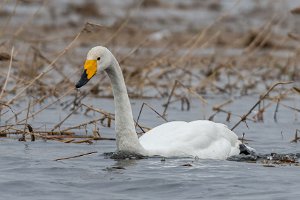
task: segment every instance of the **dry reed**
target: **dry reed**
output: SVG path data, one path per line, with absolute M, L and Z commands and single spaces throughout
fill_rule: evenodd
M 18 27 L 10 23 L 18 13 L 19 0 L 15 2 L 12 12 L 8 15 L 0 33 L 5 40 L 0 42 L 1 85 L 0 102 L 0 115 L 1 119 L 0 136 L 23 135 L 19 140 L 24 141 L 27 135 L 33 140 L 40 138 L 47 140 L 54 140 L 66 143 L 90 143 L 95 140 L 113 140 L 114 138 L 102 137 L 98 130 L 104 128 L 112 128 L 114 123 L 114 114 L 107 111 L 103 108 L 97 108 L 83 102 L 87 95 L 96 98 L 113 98 L 108 78 L 102 78 L 88 86 L 85 93 L 79 93 L 74 88 L 74 76 L 78 78 L 87 48 L 100 44 L 105 45 L 112 50 L 121 64 L 130 96 L 138 99 L 157 98 L 167 103 L 162 105 L 162 114 L 147 103 L 143 103 L 136 121 L 136 125 L 143 133 L 150 128 L 139 123 L 145 105 L 167 122 L 167 114 L 171 105 L 178 106 L 182 110 L 190 110 L 197 97 L 203 107 L 210 107 L 208 96 L 220 95 L 228 96 L 229 101 L 211 107 L 208 119 L 212 120 L 221 113 L 226 115 L 225 121 L 229 122 L 236 118 L 240 120 L 232 127 L 232 131 L 242 122 L 250 121 L 255 122 L 264 121 L 264 112 L 275 104 L 274 121 L 278 121 L 279 106 L 298 112 L 298 108 L 285 104 L 285 99 L 299 95 L 300 89 L 295 86 L 291 88 L 278 86 L 299 80 L 299 35 L 293 31 L 285 35 L 277 33 L 278 27 L 284 30 L 287 23 L 287 15 L 277 12 L 270 8 L 267 20 L 257 27 L 242 27 L 244 31 L 229 30 L 225 24 L 231 23 L 236 26 L 235 21 L 244 16 L 235 16 L 231 13 L 239 6 L 240 1 L 236 1 L 233 7 L 220 13 L 213 21 L 196 29 L 188 28 L 183 32 L 179 33 L 174 31 L 157 41 L 150 37 L 158 30 L 138 27 L 142 24 L 136 14 L 150 8 L 141 1 L 131 6 L 123 17 L 117 20 L 113 26 L 109 27 L 90 22 L 77 24 L 68 21 L 61 25 L 57 24 L 48 24 L 38 25 L 34 23 L 42 8 L 48 10 L 50 2 L 44 2 L 24 21 L 19 21 Z M 234 113 L 225 106 L 235 104 L 235 95 L 241 98 L 253 95 L 257 96 L 267 90 L 252 107 L 248 105 L 250 109 L 246 114 Z M 51 107 L 62 111 L 64 115 L 57 123 L 51 122 L 51 128 L 43 129 L 41 124 L 36 124 L 35 120 L 49 111 Z M 67 124 L 73 117 L 80 114 L 85 116 L 92 112 L 97 114 L 93 119 L 79 121 L 75 124 Z M 174 8 L 170 3 L 150 5 L 166 8 Z M 277 55 L 281 51 L 288 51 L 288 56 Z M 298 14 L 300 8 L 295 8 L 291 13 Z M 253 111 L 258 108 L 258 113 L 251 115 Z M 270 92 L 280 95 L 271 97 Z M 296 131 L 295 142 L 299 140 Z M 214 53 L 204 53 L 212 49 Z M 3 8 L 0 2 L 0 15 Z M 67 15 L 72 10 L 66 10 Z M 237 53 L 230 53 L 237 49 Z

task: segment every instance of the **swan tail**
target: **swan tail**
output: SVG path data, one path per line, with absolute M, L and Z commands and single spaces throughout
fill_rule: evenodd
M 244 144 L 239 144 L 240 154 L 249 155 L 256 155 L 256 150 L 251 147 L 248 146 Z

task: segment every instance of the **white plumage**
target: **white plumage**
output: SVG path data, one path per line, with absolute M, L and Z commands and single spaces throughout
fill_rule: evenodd
M 157 155 L 169 157 L 181 157 L 192 156 L 204 159 L 225 159 L 230 156 L 240 154 L 240 143 L 235 133 L 228 129 L 226 125 L 205 120 L 199 120 L 190 122 L 178 121 L 169 122 L 156 127 L 146 133 L 138 139 L 135 129 L 130 102 L 128 96 L 126 87 L 120 66 L 111 52 L 105 47 L 98 46 L 91 49 L 88 53 L 84 73 L 81 79 L 76 86 L 78 88 L 86 84 L 96 71 L 105 71 L 110 78 L 114 96 L 115 108 L 115 125 L 117 149 L 119 151 L 140 154 L 148 156 Z M 88 73 L 88 78 L 86 73 Z
M 240 142 L 236 134 L 229 130 L 226 125 L 205 120 L 191 121 L 193 122 L 175 121 L 166 123 L 154 128 L 139 138 L 141 144 L 151 155 L 159 155 L 168 157 L 173 156 L 192 156 L 201 158 L 218 159 L 225 159 L 229 156 L 240 154 L 239 146 Z

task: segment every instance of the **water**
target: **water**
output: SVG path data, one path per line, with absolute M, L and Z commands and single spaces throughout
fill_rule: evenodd
M 22 143 L 14 141 L 7 141 L 1 143 L 1 150 L 6 149 L 2 154 L 1 159 L 6 161 L 1 163 L 0 183 L 1 199 L 62 199 L 117 199 L 170 199 L 170 196 L 174 199 L 251 199 L 255 198 L 264 199 L 288 199 L 299 195 L 298 188 L 299 180 L 297 175 L 299 171 L 299 167 L 285 167 L 265 168 L 260 165 L 248 163 L 224 161 L 181 159 L 167 159 L 163 161 L 158 158 L 152 158 L 140 160 L 126 160 L 116 161 L 104 158 L 102 152 L 109 149 L 113 149 L 114 143 L 100 143 L 93 145 L 68 145 L 52 142 L 46 142 Z M 90 151 L 97 150 L 98 154 L 70 160 L 60 161 L 53 161 L 56 157 L 82 152 Z M 193 166 L 182 166 L 188 163 Z
M 1 143 L 1 150 L 6 149 L 2 154 L 1 158 L 0 183 L 1 199 L 119 199 L 234 199 L 290 199 L 300 194 L 299 190 L 298 167 L 282 167 L 266 168 L 261 165 L 250 163 L 223 161 L 183 159 L 167 159 L 163 161 L 158 158 L 152 158 L 140 160 L 127 160 L 115 161 L 104 157 L 101 152 L 113 149 L 114 143 L 98 143 L 94 145 L 69 145 L 52 142 L 44 142 L 24 143 L 7 141 Z M 62 161 L 52 161 L 57 157 L 95 150 L 99 152 L 95 155 Z M 192 166 L 182 166 L 188 163 Z
M 292 199 L 300 194 L 298 187 L 300 182 L 298 177 L 299 171 L 299 166 L 277 165 L 273 167 L 265 167 L 260 163 L 254 163 L 213 160 L 196 160 L 192 158 L 150 158 L 138 160 L 114 160 L 106 157 L 104 153 L 115 151 L 115 141 L 98 141 L 91 145 L 85 144 L 68 144 L 52 141 L 38 140 L 34 142 L 20 142 L 14 139 L 0 139 L 0 199 L 68 199 L 187 199 Z M 265 123 L 248 122 L 249 130 L 242 123 L 235 131 L 240 137 L 244 131 L 247 139 L 251 139 L 249 145 L 255 148 L 260 153 L 294 153 L 299 152 L 299 145 L 290 142 L 299 123 L 295 118 L 295 114 L 283 108 L 279 112 L 277 124 L 271 117 L 273 113 L 273 108 L 269 108 L 265 114 Z M 204 106 L 194 99 L 190 111 L 181 111 L 177 105 L 171 105 L 168 115 L 170 119 L 184 120 L 201 119 L 204 114 L 209 115 L 209 105 Z M 229 105 L 226 109 L 230 109 L 233 113 L 244 113 L 257 99 L 246 97 L 240 100 L 236 100 L 233 105 Z M 149 110 L 144 110 L 140 122 L 150 127 L 163 123 Z M 106 105 L 106 110 L 112 110 L 112 100 L 86 98 L 85 103 L 99 103 L 99 106 Z M 58 110 L 50 109 L 38 119 L 34 119 L 31 123 L 41 123 Z M 96 151 L 97 153 L 77 158 L 59 161 L 54 159 Z M 145 100 L 161 112 L 163 100 Z M 135 119 L 143 100 L 136 100 L 132 102 Z M 112 137 L 114 132 L 112 128 L 101 129 L 102 133 L 106 136 Z M 82 114 L 78 114 L 65 123 L 73 124 L 77 120 L 83 118 Z M 216 115 L 215 121 L 226 123 L 224 114 Z M 225 100 L 221 97 L 208 100 L 211 105 Z M 232 118 L 230 126 L 236 122 L 236 118 Z M 294 103 L 291 99 L 284 103 Z
M 240 200 L 249 199 L 299 199 L 299 166 L 279 165 L 272 167 L 266 167 L 261 163 L 255 163 L 213 160 L 196 160 L 192 158 L 168 158 L 164 159 L 157 157 L 138 160 L 114 160 L 106 157 L 104 153 L 116 151 L 115 141 L 96 141 L 92 144 L 67 144 L 59 142 L 38 140 L 34 142 L 20 142 L 13 138 L 0 138 L 0 199 L 49 200 L 104 199 L 175 199 L 236 199 Z M 242 1 L 234 7 L 235 1 L 222 1 L 222 12 L 213 11 L 209 12 L 205 7 L 187 10 L 172 8 L 173 1 L 161 1 L 168 2 L 169 8 L 162 7 L 138 10 L 131 12 L 133 25 L 153 31 L 168 30 L 175 33 L 189 29 L 206 27 L 216 20 L 224 12 L 229 11 L 229 16 L 238 16 L 221 24 L 234 30 L 245 31 L 249 29 L 257 29 L 266 23 L 265 19 L 270 20 L 274 12 L 263 12 L 251 14 L 255 1 Z M 235 131 L 240 138 L 245 132 L 245 138 L 251 140 L 248 145 L 254 148 L 260 153 L 299 153 L 300 148 L 299 143 L 290 143 L 294 136 L 296 130 L 299 126 L 298 113 L 280 106 L 278 114 L 278 123 L 274 122 L 273 118 L 275 103 L 264 113 L 264 123 L 247 121 L 248 128 L 244 123 L 239 125 Z M 75 35 L 85 22 L 89 21 L 110 26 L 126 15 L 132 1 L 118 1 L 114 0 L 95 3 L 104 16 L 99 18 L 75 15 L 71 13 L 64 15 L 68 1 L 48 1 L 50 9 L 44 7 L 31 24 L 38 25 L 52 25 L 56 27 L 64 26 L 68 23 L 77 24 L 73 31 L 68 25 L 66 30 L 49 32 L 46 38 L 59 38 L 47 46 L 56 50 L 61 46 L 65 47 L 62 37 L 56 34 L 66 34 Z M 233 97 L 225 96 L 212 96 L 206 98 L 210 104 L 204 105 L 193 98 L 190 111 L 180 111 L 180 103 L 170 105 L 167 118 L 171 120 L 187 120 L 206 119 L 215 112 L 210 108 L 214 105 L 222 103 Z M 40 114 L 35 118 L 28 121 L 34 128 L 43 127 L 47 130 L 51 129 L 70 113 L 69 109 L 63 110 L 61 105 L 55 105 Z M 41 5 L 28 5 L 20 3 L 9 25 L 13 27 L 20 27 Z M 232 104 L 224 107 L 224 109 L 240 115 L 246 113 L 257 100 L 258 94 L 251 97 L 236 98 Z M 100 117 L 97 113 L 89 113 L 86 117 L 82 111 L 70 117 L 63 125 L 62 129 L 71 126 Z M 152 106 L 161 113 L 166 99 L 158 100 L 132 100 L 133 112 L 136 120 L 143 101 Z M 141 124 L 151 128 L 164 122 L 149 109 L 145 109 L 140 119 Z M 88 97 L 82 102 L 113 112 L 113 103 L 111 99 L 99 99 Z M 279 4 L 276 13 L 282 11 L 286 16 L 290 9 L 298 5 L 299 1 L 289 0 Z M 232 116 L 230 122 L 226 122 L 227 115 L 221 113 L 214 117 L 214 121 L 224 123 L 231 127 L 240 119 Z M 290 15 L 286 28 L 279 31 L 287 32 L 296 31 L 298 18 Z M 100 127 L 101 136 L 114 137 L 114 128 Z M 72 159 L 56 161 L 56 159 L 95 151 L 98 153 Z M 291 96 L 290 99 L 281 102 L 296 108 L 300 98 Z M 215 49 L 207 48 L 200 51 L 194 51 L 195 55 L 202 55 L 215 54 Z M 242 53 L 240 49 L 227 49 L 223 54 L 234 55 Z M 286 50 L 275 53 L 283 57 L 291 56 L 292 52 Z M 15 111 L 28 107 L 28 101 L 14 107 Z M 80 56 L 85 55 L 88 46 L 75 49 L 81 51 Z M 14 2 L 4 9 L 12 12 L 14 8 Z M 7 18 L 1 17 L 1 24 L 5 26 Z M 132 47 L 117 47 L 129 52 Z M 94 126 L 90 124 L 87 128 L 90 134 Z M 154 51 L 159 51 L 161 47 L 147 49 Z M 264 1 L 263 5 L 269 5 L 271 1 Z M 41 108 L 35 107 L 31 113 Z M 50 17 L 52 11 L 55 18 Z M 3 117 L 9 118 L 9 113 Z M 78 130 L 81 134 L 85 130 Z M 25 41 L 20 40 L 23 46 Z M 47 98 L 45 105 L 49 103 Z M 84 1 L 78 0 L 79 4 Z M 25 114 L 19 118 L 24 118 Z

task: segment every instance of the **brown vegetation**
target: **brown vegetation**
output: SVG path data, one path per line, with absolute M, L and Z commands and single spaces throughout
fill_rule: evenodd
M 0 29 L 0 68 L 1 72 L 0 81 L 2 85 L 0 99 L 1 120 L 0 137 L 7 137 L 14 134 L 31 136 L 31 141 L 37 138 L 56 140 L 67 143 L 90 143 L 94 140 L 113 140 L 100 136 L 98 121 L 103 126 L 110 127 L 114 119 L 114 114 L 93 106 L 83 104 L 82 100 L 88 95 L 97 98 L 112 98 L 108 78 L 99 79 L 89 86 L 89 91 L 81 92 L 75 91 L 74 84 L 81 71 L 87 50 L 91 47 L 98 45 L 106 46 L 111 49 L 121 64 L 131 98 L 156 98 L 165 99 L 164 112 L 158 115 L 165 119 L 169 105 L 181 102 L 181 110 L 190 109 L 190 100 L 197 97 L 204 105 L 207 101 L 204 95 L 237 95 L 241 97 L 253 94 L 258 95 L 268 91 L 259 100 L 248 112 L 241 116 L 222 107 L 228 104 L 234 104 L 233 100 L 222 105 L 212 106 L 210 121 L 219 113 L 226 113 L 228 122 L 233 115 L 241 118 L 238 124 L 247 120 L 264 121 L 263 115 L 270 104 L 281 105 L 284 100 L 300 94 L 290 83 L 279 88 L 271 86 L 299 81 L 299 39 L 297 33 L 291 33 L 295 30 L 286 30 L 288 19 L 285 14 L 281 15 L 271 9 L 257 14 L 254 10 L 255 16 L 266 19 L 259 27 L 239 27 L 239 18 L 246 20 L 247 16 L 238 16 L 231 14 L 232 10 L 226 10 L 217 3 L 190 6 L 184 5 L 167 5 L 158 1 L 145 1 L 141 4 L 135 3 L 128 9 L 123 17 L 117 17 L 110 26 L 101 25 L 94 23 L 95 19 L 111 19 L 104 8 L 85 3 L 81 5 L 68 4 L 66 10 L 59 12 L 52 9 L 54 5 L 40 2 L 21 1 L 28 6 L 33 5 L 38 6 L 35 12 L 19 17 L 18 12 L 18 1 L 13 5 L 4 2 L 0 3 L 0 15 L 4 17 Z M 164 20 L 154 18 L 145 21 L 135 12 L 154 9 L 159 7 L 184 11 L 195 9 L 207 9 L 219 15 L 208 24 L 187 25 L 183 31 L 173 31 L 165 32 L 149 27 L 141 26 L 156 20 L 160 26 L 168 28 L 168 23 L 188 23 L 171 16 Z M 54 105 L 59 109 L 68 109 L 68 114 L 58 123 L 46 130 L 30 125 L 31 120 Z M 92 111 L 100 113 L 102 117 L 65 127 L 64 123 L 73 115 L 79 113 L 86 114 Z M 43 9 L 48 10 L 50 18 L 41 23 L 37 21 Z M 67 17 L 74 14 L 85 19 L 92 17 L 88 23 Z M 78 133 L 77 129 L 87 130 L 87 125 L 95 127 L 87 135 Z M 136 123 L 142 132 L 148 128 Z M 258 109 L 257 113 L 253 114 L 253 109 Z M 296 8 L 292 13 L 298 13 Z M 5 9 L 10 6 L 14 9 Z

